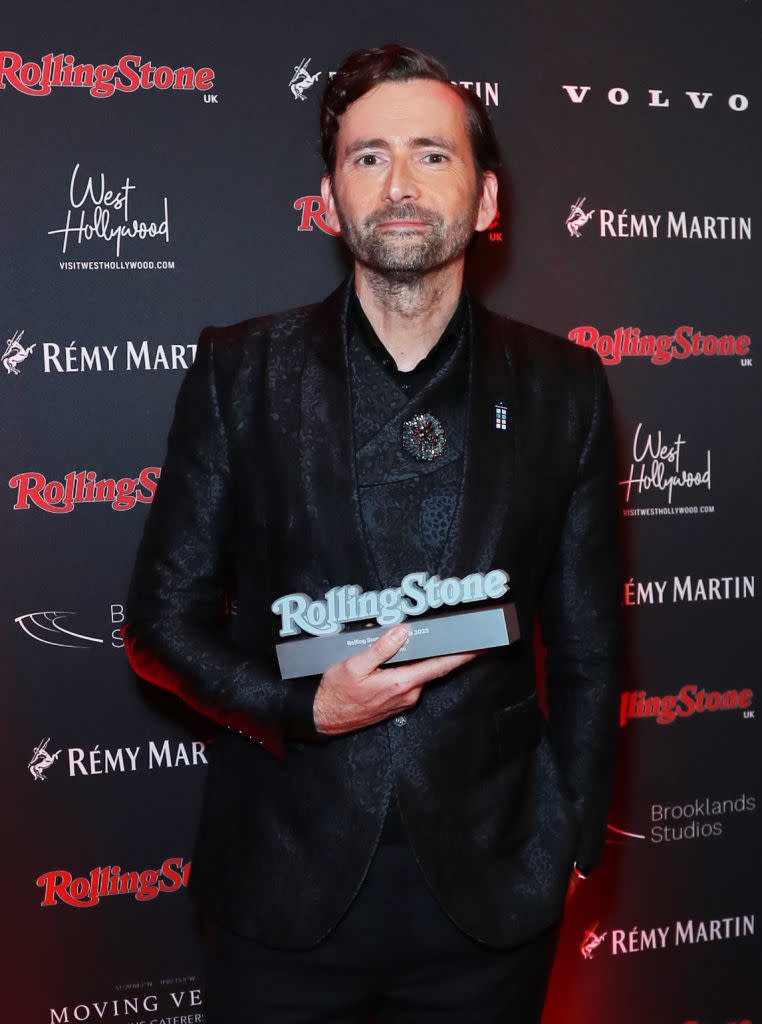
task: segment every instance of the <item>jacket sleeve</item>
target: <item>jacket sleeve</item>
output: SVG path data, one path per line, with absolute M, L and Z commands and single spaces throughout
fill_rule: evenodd
M 579 459 L 578 469 L 555 559 L 541 597 L 540 622 L 543 642 L 546 648 L 546 686 L 549 735 L 576 812 L 579 828 L 575 859 L 579 871 L 585 874 L 599 861 L 604 843 L 619 728 L 618 718 L 621 639 L 616 483 L 610 395 L 603 367 L 596 358 L 593 373 L 593 389 L 588 429 Z
M 187 703 L 220 724 L 250 737 L 281 757 L 285 738 L 317 738 L 311 708 L 319 676 L 284 684 L 270 660 L 237 650 L 229 637 L 229 620 L 226 609 L 231 581 L 234 518 L 229 447 L 220 394 L 213 332 L 208 327 L 200 337 L 195 361 L 186 374 L 178 396 L 160 481 L 145 525 L 128 594 L 123 633 L 127 655 L 134 670 L 145 679 L 180 696 Z

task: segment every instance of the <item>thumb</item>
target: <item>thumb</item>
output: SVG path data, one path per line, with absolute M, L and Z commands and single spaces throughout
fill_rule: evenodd
M 382 664 L 395 655 L 405 643 L 409 635 L 407 627 L 403 625 L 398 625 L 385 632 L 374 641 L 366 650 L 359 652 L 348 659 L 353 669 L 362 677 L 368 676 Z

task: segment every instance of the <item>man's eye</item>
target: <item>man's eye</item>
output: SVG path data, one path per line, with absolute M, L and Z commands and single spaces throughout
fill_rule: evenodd
M 378 161 L 377 155 L 371 154 L 364 154 L 359 158 L 358 163 L 364 166 L 374 166 Z
M 445 162 L 447 158 L 445 154 L 441 153 L 431 153 L 427 154 L 425 158 L 426 162 L 434 164 L 439 164 Z

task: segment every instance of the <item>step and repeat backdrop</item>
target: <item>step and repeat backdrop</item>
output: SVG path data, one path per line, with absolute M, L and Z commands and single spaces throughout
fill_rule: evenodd
M 197 814 L 213 732 L 204 719 L 136 680 L 126 663 L 119 631 L 134 552 L 160 475 L 174 399 L 201 328 L 313 301 L 331 291 L 348 266 L 321 213 L 317 120 L 322 85 L 350 50 L 394 40 L 432 52 L 488 104 L 504 153 L 499 216 L 470 252 L 470 286 L 492 308 L 596 350 L 606 367 L 616 403 L 624 564 L 620 598 L 628 637 L 618 774 L 604 862 L 569 904 L 545 1017 L 547 1024 L 760 1024 L 760 601 L 762 417 L 760 411 L 759 9 L 744 0 L 655 3 L 426 3 L 249 5 L 136 1 L 124 8 L 46 2 L 0 15 L 0 229 L 5 255 L 0 276 L 2 523 L 3 777 L 5 781 L 3 1019 L 19 1024 L 115 1021 L 126 1024 L 202 1024 L 204 1016 L 202 937 L 187 892 Z

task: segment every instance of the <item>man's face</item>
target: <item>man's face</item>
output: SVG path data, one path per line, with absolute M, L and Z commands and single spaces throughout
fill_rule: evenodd
M 479 185 L 467 130 L 465 108 L 456 93 L 444 83 L 428 80 L 382 83 L 350 105 L 340 118 L 336 144 L 336 163 L 333 181 L 325 174 L 321 187 L 329 226 L 339 230 L 356 260 L 373 270 L 388 275 L 424 273 L 461 258 L 474 230 L 484 230 L 495 217 L 497 185 L 495 175 L 488 171 Z

